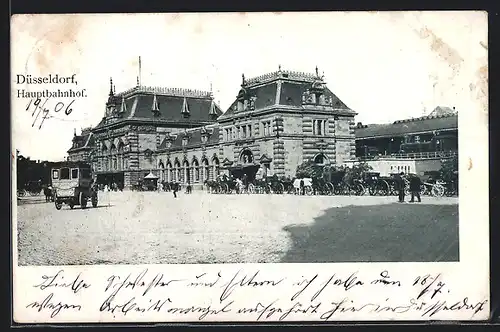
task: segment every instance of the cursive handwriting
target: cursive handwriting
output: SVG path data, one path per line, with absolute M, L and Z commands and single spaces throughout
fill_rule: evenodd
M 104 311 L 114 313 L 121 313 L 125 316 L 131 311 L 143 313 L 149 311 L 154 311 L 159 312 L 164 306 L 167 302 L 172 302 L 170 298 L 153 301 L 150 298 L 148 306 L 137 304 L 135 296 L 126 301 L 120 304 L 116 304 L 115 298 L 115 294 L 111 294 L 101 305 L 99 311 L 104 313 Z
M 442 293 L 444 288 L 445 284 L 441 279 L 441 273 L 435 276 L 427 275 L 417 277 L 414 281 L 413 286 L 419 287 L 424 286 L 417 297 L 417 300 L 421 298 L 426 294 L 431 294 L 430 299 L 432 299 L 438 294 Z
M 38 129 L 42 129 L 41 128 L 44 122 L 49 116 L 51 109 L 46 107 L 45 106 L 49 99 L 47 98 L 42 102 L 41 98 L 34 99 L 36 100 L 31 99 L 28 103 L 26 107 L 26 111 L 32 111 L 32 116 L 33 120 L 32 127 L 34 127 L 38 120 L 40 121 Z M 74 109 L 70 108 L 75 101 L 74 98 L 70 103 L 66 105 L 61 101 L 57 102 L 52 109 L 53 112 L 58 113 L 63 109 L 66 116 L 70 115 Z
M 251 277 L 247 277 L 249 275 L 239 276 L 241 270 L 239 270 L 228 283 L 222 286 L 224 289 L 220 297 L 220 302 L 222 302 L 230 296 L 236 287 L 251 287 L 272 286 L 276 286 L 285 280 L 284 278 L 277 280 L 258 280 L 257 277 L 260 271 L 255 272 Z
M 222 277 L 220 272 L 219 272 L 216 279 L 214 280 L 209 281 L 207 280 L 203 280 L 203 277 L 206 276 L 206 273 L 200 274 L 202 275 L 195 276 L 196 281 L 189 282 L 187 285 L 189 287 L 213 287 L 220 281 Z
M 64 270 L 59 270 L 56 274 L 51 276 L 44 275 L 40 278 L 42 278 L 42 282 L 35 285 L 32 287 L 38 288 L 43 291 L 44 290 L 51 287 L 60 288 L 70 288 L 76 295 L 80 290 L 89 288 L 91 285 L 86 283 L 81 277 L 81 272 L 71 281 L 63 281 L 65 278 L 64 274 Z
M 116 296 L 120 290 L 129 288 L 133 289 L 140 288 L 146 288 L 142 294 L 143 296 L 147 294 L 150 290 L 159 287 L 166 287 L 174 282 L 183 281 L 180 279 L 175 279 L 165 280 L 164 274 L 160 273 L 157 274 L 149 281 L 145 278 L 148 272 L 148 268 L 140 272 L 134 279 L 130 273 L 122 282 L 120 276 L 112 275 L 107 279 L 108 283 L 104 290 L 114 289 L 111 296 Z
M 326 281 L 318 291 L 312 296 L 311 301 L 314 301 L 324 290 L 328 285 L 339 286 L 343 287 L 346 291 L 348 291 L 353 288 L 357 286 L 361 286 L 364 285 L 364 281 L 358 280 L 357 276 L 357 272 L 353 272 L 348 278 L 344 279 L 341 278 L 337 278 L 335 274 L 334 274 L 330 277 L 328 281 Z
M 50 317 L 53 318 L 57 316 L 61 311 L 67 309 L 79 311 L 81 310 L 81 305 L 75 304 L 71 304 L 59 302 L 58 303 L 52 302 L 54 295 L 53 293 L 50 293 L 45 299 L 40 302 L 36 301 L 31 303 L 26 306 L 26 308 L 32 308 L 37 309 L 38 312 L 42 312 L 43 310 L 47 310 L 51 311 Z
M 380 278 L 376 279 L 375 279 L 370 283 L 373 285 L 379 285 L 377 284 L 383 285 L 396 286 L 401 287 L 401 282 L 397 280 L 391 280 L 391 276 L 390 278 L 389 273 L 387 270 L 385 270 L 380 273 Z

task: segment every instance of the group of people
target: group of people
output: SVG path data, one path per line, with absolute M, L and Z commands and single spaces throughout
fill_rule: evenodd
M 421 201 L 420 192 L 422 183 L 420 178 L 415 174 L 409 174 L 408 177 L 409 184 L 409 188 L 411 193 L 411 198 L 409 202 L 415 202 L 415 197 L 419 203 Z M 406 183 L 404 179 L 405 173 L 401 172 L 395 176 L 395 188 L 398 192 L 399 202 L 405 202 L 405 193 Z

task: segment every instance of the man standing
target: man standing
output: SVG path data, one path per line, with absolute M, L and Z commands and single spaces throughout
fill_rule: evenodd
M 179 183 L 173 183 L 173 192 L 174 198 L 177 198 L 178 184 Z
M 421 190 L 421 179 L 415 174 L 413 174 L 410 179 L 410 184 L 411 198 L 410 202 L 414 202 L 414 198 L 416 197 L 419 203 L 420 202 L 421 202 L 420 192 Z
M 397 192 L 398 190 L 399 202 L 404 202 L 405 196 L 405 183 L 403 178 L 404 174 L 403 172 L 402 172 L 395 176 L 395 185 Z

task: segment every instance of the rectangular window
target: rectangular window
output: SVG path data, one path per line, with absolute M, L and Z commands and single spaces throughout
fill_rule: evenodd
M 322 135 L 322 120 L 316 120 L 316 134 L 318 135 Z
M 52 174 L 52 178 L 54 179 L 58 179 L 59 177 L 59 170 L 53 170 Z
M 271 121 L 268 121 L 269 135 L 272 135 L 273 134 L 273 130 Z
M 62 168 L 60 171 L 60 179 L 64 179 L 65 180 L 70 179 L 70 172 L 69 168 Z
M 417 135 L 414 137 L 415 143 L 420 143 L 420 137 L 421 136 Z
M 248 125 L 248 136 L 251 137 L 252 137 L 252 126 L 250 125 Z
M 247 133 L 247 129 L 246 126 L 243 126 L 242 129 L 242 138 L 246 138 Z
M 71 169 L 71 178 L 74 179 L 78 179 L 78 169 Z

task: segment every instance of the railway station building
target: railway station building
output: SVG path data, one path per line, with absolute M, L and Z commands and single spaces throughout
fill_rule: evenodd
M 355 157 L 355 112 L 343 103 L 327 86 L 324 77 L 320 75 L 317 68 L 315 74 L 282 70 L 247 79 L 243 74 L 241 86 L 235 89 L 235 100 L 224 113 L 210 92 L 182 89 L 136 86 L 124 92 L 115 93 L 112 81 L 102 120 L 94 127 L 74 136 L 68 159 L 73 161 L 84 160 L 91 163 L 98 182 L 104 184 L 113 182 L 128 189 L 151 173 L 158 177 L 159 181 L 189 183 L 196 187 L 201 186 L 205 180 L 213 180 L 222 173 L 239 177 L 245 174 L 250 178 L 273 175 L 294 177 L 298 164 L 310 160 L 322 165 L 339 165 Z

